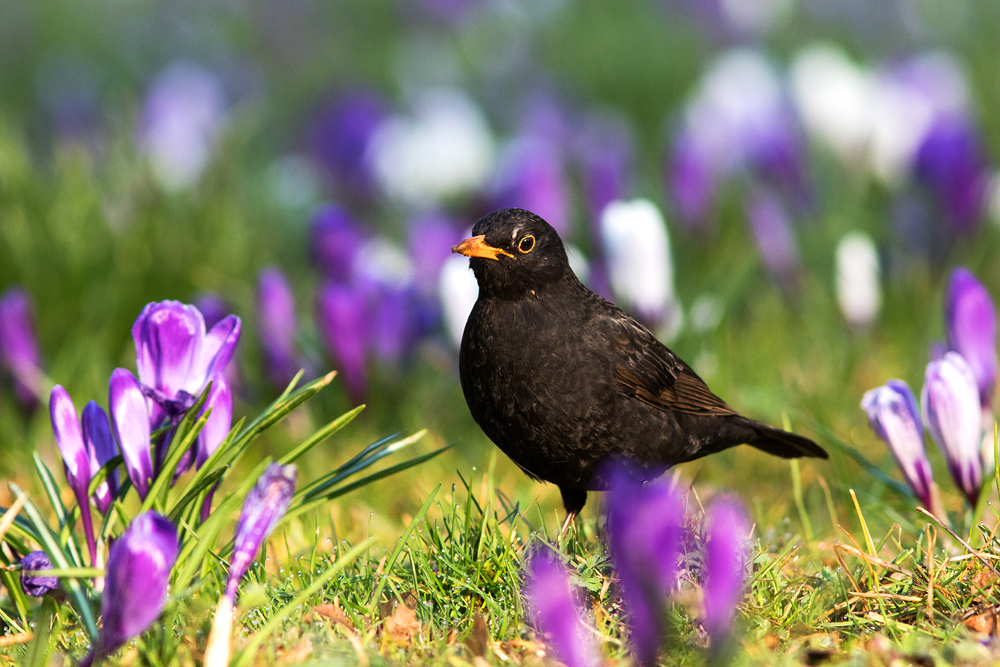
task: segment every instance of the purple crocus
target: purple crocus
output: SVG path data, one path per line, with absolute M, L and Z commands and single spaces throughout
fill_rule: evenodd
M 569 667 L 596 667 L 600 662 L 595 644 L 582 616 L 580 604 L 573 592 L 567 570 L 555 557 L 544 553 L 537 553 L 527 563 L 525 595 L 528 608 L 533 621 L 544 634 L 552 647 L 555 658 Z
M 20 578 L 22 588 L 25 594 L 34 597 L 41 597 L 59 588 L 60 584 L 58 577 L 47 576 L 28 573 L 52 569 L 52 562 L 44 551 L 32 551 L 24 556 L 20 561 L 22 570 Z
M 981 432 L 981 415 L 978 389 L 974 373 L 964 358 L 956 352 L 948 352 L 940 359 L 932 361 L 927 365 L 921 399 L 923 420 L 945 458 L 952 478 L 974 508 L 978 500 L 982 478 L 982 465 L 980 456 Z
M 634 141 L 627 120 L 621 117 L 606 115 L 595 115 L 584 123 L 575 147 L 590 213 L 589 218 L 594 224 L 598 221 L 604 209 L 610 202 L 623 199 L 629 195 L 629 188 L 634 159 Z
M 963 114 L 953 114 L 936 119 L 923 138 L 916 155 L 915 172 L 917 179 L 933 196 L 952 231 L 961 234 L 967 234 L 975 231 L 987 200 L 990 175 L 979 134 L 971 120 Z
M 371 139 L 388 116 L 389 106 L 381 96 L 370 90 L 356 90 L 345 93 L 337 100 L 324 106 L 316 115 L 308 132 L 308 142 L 312 153 L 330 172 L 347 193 L 369 196 L 374 192 L 373 177 L 366 157 Z
M 153 475 L 153 464 L 150 440 L 151 436 L 150 419 L 145 396 L 140 385 L 131 372 L 123 368 L 118 368 L 113 371 L 109 384 L 109 402 L 112 430 L 123 456 L 125 465 L 133 485 L 141 497 L 145 500 Z
M 32 410 L 37 404 L 41 389 L 40 365 L 41 361 L 30 298 L 24 290 L 18 287 L 11 287 L 0 298 L 0 367 L 6 368 L 13 378 L 15 395 L 19 403 L 27 410 Z
M 171 570 L 178 556 L 178 541 L 175 527 L 169 520 L 153 511 L 147 511 L 137 516 L 110 549 L 101 607 L 103 626 L 91 651 L 80 663 L 81 667 L 89 667 L 93 662 L 116 651 L 131 639 L 143 633 L 157 618 L 165 606 Z
M 258 319 L 258 330 L 263 350 L 267 376 L 273 386 L 284 389 L 302 366 L 295 354 L 295 338 L 297 330 L 297 320 L 295 310 L 294 295 L 283 273 L 276 267 L 271 266 L 261 271 L 258 280 L 257 299 Z
M 360 400 L 365 395 L 367 382 L 366 356 L 365 305 L 363 295 L 347 286 L 329 282 L 319 292 L 317 302 L 317 321 L 328 351 L 342 374 L 349 394 L 355 400 Z
M 82 432 L 85 446 L 90 458 L 90 468 L 91 476 L 96 475 L 102 466 L 118 454 L 118 449 L 113 438 L 107 414 L 96 402 L 90 401 L 85 407 L 82 414 Z M 107 512 L 119 487 L 119 474 L 116 467 L 96 489 L 93 498 L 98 509 L 103 515 Z
M 147 305 L 133 324 L 132 333 L 136 348 L 138 375 L 145 392 L 151 400 L 150 413 L 152 428 L 160 428 L 165 417 L 171 423 L 177 420 L 190 408 L 215 372 L 223 371 L 233 355 L 240 333 L 240 319 L 233 315 L 226 317 L 206 333 L 204 318 L 198 308 L 175 301 L 164 301 Z
M 760 188 L 751 194 L 747 203 L 747 215 L 753 235 L 765 266 L 769 273 L 784 289 L 792 291 L 796 288 L 801 269 L 801 264 L 790 220 L 786 210 L 780 199 L 770 189 Z
M 969 364 L 976 379 L 982 408 L 988 409 L 991 405 L 998 372 L 996 309 L 988 290 L 967 268 L 959 267 L 952 272 L 946 291 L 944 303 L 944 315 L 947 338 L 950 348 L 961 355 Z
M 740 598 L 744 587 L 749 556 L 747 545 L 750 523 L 742 504 L 733 498 L 721 498 L 712 504 L 708 511 L 708 537 L 705 545 L 704 580 L 703 586 L 705 615 L 702 623 L 713 641 L 713 649 L 718 649 L 729 633 L 736 605 Z
M 350 282 L 354 272 L 355 257 L 365 241 L 365 235 L 360 225 L 347 210 L 339 206 L 330 204 L 322 207 L 315 213 L 310 233 L 310 246 L 313 259 L 323 275 L 328 279 L 336 283 L 345 284 Z
M 716 175 L 710 160 L 699 147 L 687 131 L 681 131 L 675 137 L 671 147 L 667 177 L 668 188 L 680 219 L 689 231 L 699 230 L 704 227 L 716 197 Z
M 52 426 L 58 448 L 63 459 L 66 477 L 78 503 L 87 540 L 91 563 L 96 563 L 96 546 L 88 496 L 89 485 L 93 475 L 92 464 L 92 453 L 87 449 L 75 406 L 67 391 L 60 385 L 56 385 L 51 392 L 49 406 Z
M 630 637 L 639 665 L 655 665 L 664 632 L 664 613 L 669 594 L 677 586 L 677 574 L 684 529 L 684 513 L 683 498 L 674 487 L 662 479 L 646 484 L 641 481 L 648 475 L 617 466 L 609 476 L 607 503 L 609 549 L 621 584 Z
M 287 510 L 294 494 L 297 474 L 295 466 L 272 463 L 265 470 L 247 496 L 235 529 L 233 548 L 225 594 L 231 601 L 235 600 L 236 592 L 241 579 L 260 550 L 263 544 Z
M 562 152 L 556 142 L 542 136 L 530 135 L 522 138 L 510 146 L 500 168 L 500 184 L 495 206 L 499 208 L 517 207 L 533 211 L 548 221 L 561 234 L 568 232 L 569 218 L 569 204 Z
M 889 380 L 885 385 L 870 390 L 864 394 L 861 405 L 868 415 L 871 428 L 889 447 L 907 483 L 917 496 L 925 508 L 932 509 L 932 491 L 933 483 L 931 467 L 925 451 L 921 418 L 917 402 L 908 385 L 900 380 Z

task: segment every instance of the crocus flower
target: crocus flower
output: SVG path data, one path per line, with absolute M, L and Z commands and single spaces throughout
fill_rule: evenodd
M 838 304 L 845 319 L 850 326 L 856 329 L 866 329 L 875 321 L 881 306 L 880 268 L 877 250 L 871 237 L 862 232 L 854 231 L 843 236 L 836 246 L 836 291 Z
M 681 131 L 675 136 L 671 146 L 667 179 L 670 193 L 680 219 L 688 230 L 697 230 L 703 228 L 708 218 L 711 207 L 716 197 L 716 175 L 708 157 L 700 150 L 687 131 Z
M 389 106 L 379 94 L 370 90 L 355 90 L 344 93 L 317 113 L 308 130 L 308 140 L 310 151 L 329 171 L 343 188 L 345 194 L 362 194 L 367 196 L 373 193 L 373 176 L 366 156 L 373 136 L 388 116 Z
M 747 217 L 765 267 L 776 282 L 788 291 L 795 291 L 801 268 L 797 245 L 795 241 L 790 219 L 782 202 L 770 189 L 758 188 L 751 195 L 747 203 Z
M 66 477 L 79 505 L 92 565 L 96 560 L 96 546 L 88 497 L 88 491 L 93 472 L 91 465 L 91 454 L 86 447 L 77 412 L 68 392 L 60 385 L 56 385 L 51 392 L 49 406 L 52 426 L 58 448 L 63 459 Z
M 310 233 L 310 247 L 313 260 L 326 278 L 336 283 L 345 284 L 349 283 L 353 275 L 356 255 L 365 241 L 365 236 L 359 224 L 347 210 L 339 206 L 330 204 L 321 207 L 314 215 Z
M 286 511 L 293 497 L 296 480 L 296 466 L 273 463 L 268 466 L 246 498 L 235 531 L 233 549 L 225 593 L 220 599 L 214 617 L 204 656 L 204 667 L 225 667 L 229 664 L 234 604 L 239 583 L 264 543 Z
M 225 122 L 225 102 L 220 82 L 212 73 L 200 67 L 186 63 L 176 63 L 165 70 L 154 82 L 145 101 L 139 131 L 139 142 L 149 157 L 154 175 L 162 187 L 170 191 L 183 190 L 196 184 L 208 163 Z
M 609 548 L 620 581 L 627 614 L 630 640 L 639 663 L 643 665 L 655 664 L 664 633 L 664 616 L 668 595 L 675 588 L 684 527 L 684 510 L 682 497 L 669 483 L 661 479 L 644 485 L 638 472 L 617 467 L 610 475 L 607 503 Z
M 568 667 L 593 667 L 599 664 L 598 654 L 591 634 L 586 627 L 581 611 L 581 606 L 571 588 L 571 583 L 565 567 L 551 555 L 538 553 L 528 561 L 525 595 L 530 614 L 534 622 L 545 635 L 553 650 L 554 656 Z
M 267 376 L 274 387 L 285 388 L 302 366 L 295 354 L 295 339 L 297 328 L 294 298 L 291 288 L 281 271 L 276 267 L 269 267 L 260 272 L 258 281 L 257 300 L 258 316 L 258 331 L 263 349 Z
M 27 293 L 19 287 L 11 287 L 0 298 L 0 367 L 5 367 L 10 373 L 14 382 L 15 395 L 19 403 L 26 409 L 31 410 L 36 406 L 41 389 L 40 366 L 41 359 L 33 320 L 31 301 Z
M 455 348 L 459 349 L 467 320 L 478 298 L 478 284 L 470 269 L 468 260 L 464 257 L 455 255 L 446 259 L 441 269 L 438 292 L 444 318 L 446 331 Z
M 978 389 L 974 373 L 963 357 L 955 352 L 948 352 L 941 359 L 932 361 L 927 365 L 921 399 L 923 420 L 945 458 L 953 479 L 973 507 L 977 504 L 981 487 L 982 467 L 979 450 L 981 441 L 981 414 Z
M 944 315 L 947 338 L 950 348 L 961 355 L 968 363 L 975 375 L 982 407 L 987 410 L 991 405 L 998 372 L 996 309 L 988 291 L 967 268 L 959 267 L 952 272 L 946 291 L 944 305 Z
M 52 569 L 52 564 L 45 551 L 32 551 L 24 556 L 20 561 L 22 570 L 20 578 L 22 588 L 25 594 L 34 597 L 41 597 L 60 588 L 59 578 L 55 577 L 33 574 L 28 573 Z
M 986 205 L 990 175 L 984 153 L 981 137 L 970 119 L 962 114 L 939 119 L 931 126 L 920 145 L 916 157 L 915 171 L 918 181 L 930 191 L 950 228 L 957 233 L 970 233 L 974 231 Z
M 141 497 L 145 500 L 153 475 L 153 463 L 150 440 L 151 436 L 149 413 L 143 391 L 135 377 L 127 369 L 119 368 L 113 371 L 109 384 L 109 402 L 112 430 L 123 456 L 125 465 L 133 485 Z
M 654 327 L 668 324 L 671 317 L 679 314 L 674 289 L 673 264 L 666 224 L 659 210 L 654 203 L 646 199 L 636 199 L 628 202 L 613 202 L 606 207 L 601 218 L 602 237 L 607 259 L 612 289 L 626 309 L 638 315 L 641 320 Z
M 96 475 L 102 466 L 118 454 L 118 449 L 111 432 L 109 421 L 106 413 L 96 402 L 90 401 L 84 408 L 82 416 L 82 432 L 85 446 L 90 458 L 90 468 L 91 476 Z M 96 489 L 93 498 L 97 507 L 103 515 L 107 512 L 119 487 L 119 474 L 116 467 Z
M 193 306 L 174 301 L 147 304 L 134 324 L 132 333 L 136 348 L 138 375 L 144 390 L 151 400 L 150 413 L 152 428 L 159 428 L 164 418 L 172 422 L 180 418 L 193 404 L 213 373 L 224 370 L 232 357 L 240 334 L 240 319 L 233 315 L 226 317 L 207 332 L 202 314 Z
M 320 290 L 317 300 L 317 322 L 327 349 L 343 376 L 349 393 L 354 400 L 360 400 L 365 394 L 367 382 L 366 357 L 365 305 L 363 296 L 349 287 L 329 282 Z
M 628 195 L 634 157 L 634 151 L 632 134 L 626 120 L 620 116 L 598 115 L 585 122 L 575 148 L 590 211 L 589 219 L 594 223 L 598 221 L 605 207 L 613 201 L 625 199 Z
M 708 538 L 705 545 L 704 580 L 703 584 L 705 613 L 703 624 L 713 641 L 713 649 L 717 650 L 729 633 L 736 605 L 740 598 L 745 582 L 749 555 L 747 545 L 750 524 L 741 503 L 731 498 L 722 498 L 712 504 L 708 511 Z
M 861 400 L 861 407 L 867 412 L 871 429 L 888 445 L 907 483 L 918 497 L 924 507 L 932 510 L 932 490 L 933 482 L 931 469 L 924 446 L 922 422 L 917 402 L 908 385 L 900 380 L 890 380 L 883 386 L 867 391 Z
M 529 135 L 514 142 L 501 158 L 498 192 L 494 208 L 522 208 L 534 212 L 548 221 L 561 234 L 568 232 L 569 218 L 568 186 L 564 172 L 562 151 L 555 141 L 543 136 Z
M 153 511 L 147 511 L 137 516 L 110 549 L 107 565 L 107 571 L 101 605 L 103 625 L 90 653 L 80 664 L 84 667 L 89 667 L 93 661 L 113 653 L 131 639 L 143 633 L 159 616 L 165 606 L 171 570 L 178 556 L 178 541 L 175 527 L 169 520 Z

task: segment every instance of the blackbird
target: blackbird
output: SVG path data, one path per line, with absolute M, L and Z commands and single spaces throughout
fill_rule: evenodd
M 813 441 L 742 416 L 714 394 L 693 370 L 642 325 L 613 304 L 586 288 L 571 271 L 564 245 L 555 230 L 539 216 L 522 209 L 501 209 L 481 218 L 473 228 L 473 235 L 451 249 L 468 257 L 479 287 L 478 297 L 464 330 L 459 359 L 461 386 L 472 415 L 485 434 L 529 476 L 558 485 L 567 514 L 562 535 L 585 504 L 587 492 L 607 488 L 601 465 L 606 459 L 624 460 L 643 481 L 656 477 L 672 466 L 744 443 L 784 459 L 807 456 L 827 458 L 827 453 Z

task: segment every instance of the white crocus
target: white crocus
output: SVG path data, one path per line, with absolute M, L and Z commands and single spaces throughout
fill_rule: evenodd
M 836 249 L 836 291 L 838 304 L 845 319 L 850 326 L 860 329 L 868 328 L 875 320 L 878 315 L 881 305 L 880 268 L 877 250 L 871 237 L 864 232 L 853 231 L 841 238 Z
M 451 256 L 445 260 L 441 268 L 438 290 L 445 325 L 449 336 L 456 348 L 460 347 L 465 325 L 478 297 L 478 284 L 469 266 L 468 258 L 461 256 Z

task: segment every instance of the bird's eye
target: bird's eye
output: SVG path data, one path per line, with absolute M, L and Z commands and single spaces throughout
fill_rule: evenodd
M 518 249 L 521 253 L 525 254 L 531 251 L 535 244 L 535 237 L 532 235 L 527 235 L 520 240 L 518 244 Z

